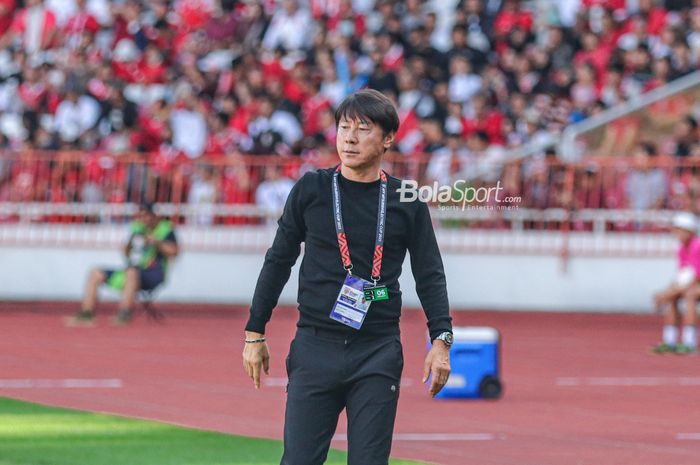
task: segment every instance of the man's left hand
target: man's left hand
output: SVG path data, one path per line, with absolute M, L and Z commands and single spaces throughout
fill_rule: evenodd
M 424 368 L 424 373 L 422 381 L 424 384 L 432 374 L 432 381 L 429 390 L 430 395 L 434 397 L 446 384 L 451 372 L 449 355 L 450 349 L 442 340 L 435 340 L 430 351 L 425 359 Z

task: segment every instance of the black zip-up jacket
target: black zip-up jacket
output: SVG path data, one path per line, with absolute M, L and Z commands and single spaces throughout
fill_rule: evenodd
M 287 200 L 273 244 L 266 253 L 264 264 L 257 282 L 246 330 L 263 333 L 282 290 L 289 278 L 291 269 L 300 253 L 300 243 L 305 242 L 305 251 L 300 270 L 298 299 L 300 316 L 297 326 L 318 328 L 350 333 L 358 331 L 333 320 L 329 316 L 346 275 L 341 259 L 333 218 L 331 185 L 334 169 L 324 169 L 305 174 L 294 186 Z M 398 190 L 402 180 L 388 176 L 388 191 L 386 224 L 380 285 L 388 286 L 390 299 L 372 302 L 360 332 L 371 334 L 398 334 L 401 309 L 401 293 L 398 280 L 407 250 L 410 255 L 412 271 L 416 282 L 416 290 L 426 315 L 431 341 L 443 331 L 452 331 L 444 270 L 427 205 L 420 201 L 400 202 Z M 375 243 L 380 181 L 365 183 L 348 180 L 340 174 L 339 179 L 343 221 L 353 267 L 352 273 L 369 281 Z

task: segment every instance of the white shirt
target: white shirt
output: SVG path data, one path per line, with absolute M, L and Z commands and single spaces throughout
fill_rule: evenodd
M 562 25 L 566 27 L 570 27 L 574 25 L 577 14 L 581 7 L 581 0 L 558 0 L 554 3 L 558 6 L 559 13 L 559 17 Z
M 112 17 L 110 1 L 108 0 L 88 0 L 86 4 L 86 9 L 89 13 L 93 15 L 100 25 L 106 26 L 112 24 L 113 19 Z
M 42 39 L 45 16 L 45 8 L 41 5 L 26 9 L 25 24 L 26 27 L 24 37 L 24 50 L 30 54 L 40 51 L 42 47 Z
M 206 147 L 207 139 L 207 132 L 206 121 L 203 115 L 198 112 L 192 111 L 185 109 L 180 109 L 174 111 L 171 117 L 171 126 L 173 133 L 173 146 L 178 149 L 183 151 L 190 159 L 195 159 L 202 155 Z
M 188 196 L 188 203 L 194 205 L 198 205 L 198 212 L 194 217 L 195 224 L 202 225 L 209 225 L 213 223 L 213 205 L 216 200 L 216 188 L 213 182 L 205 180 L 197 177 L 192 184 Z
M 281 214 L 289 194 L 294 184 L 292 180 L 283 177 L 276 180 L 263 181 L 258 187 L 255 194 L 256 200 L 256 204 L 264 209 L 269 216 L 270 223 Z
M 56 22 L 58 27 L 64 26 L 68 20 L 78 12 L 77 4 L 75 0 L 45 0 L 46 7 L 52 11 L 56 18 Z
M 62 140 L 68 142 L 73 142 L 87 130 L 94 126 L 99 116 L 100 110 L 99 105 L 93 98 L 86 96 L 80 96 L 76 103 L 65 100 L 58 105 L 54 120 L 55 126 Z
M 448 51 L 452 47 L 451 32 L 454 25 L 455 9 L 460 0 L 430 0 L 425 4 L 424 8 L 428 10 L 436 13 L 436 26 L 430 38 L 430 43 L 437 49 L 444 52 Z
M 325 81 L 321 84 L 320 93 L 324 96 L 329 99 L 334 107 L 338 106 L 346 96 L 346 87 L 341 81 L 337 80 L 338 81 L 331 82 Z
M 453 152 L 448 147 L 442 147 L 433 152 L 427 166 L 426 173 L 429 179 L 438 182 L 440 186 L 448 185 L 450 180 L 450 171 Z
M 376 0 L 352 0 L 352 8 L 355 13 L 366 14 L 370 13 L 375 7 Z
M 57 108 L 55 116 L 55 122 L 56 128 L 60 136 L 63 141 L 71 142 L 77 140 L 82 132 L 80 109 L 78 103 L 66 100 L 61 102 Z
M 285 9 L 279 9 L 273 16 L 262 43 L 266 49 L 274 49 L 281 45 L 288 51 L 301 49 L 306 47 L 313 35 L 311 29 L 313 24 L 310 16 L 307 10 L 303 8 L 299 8 L 294 14 L 290 16 Z
M 455 74 L 449 79 L 448 90 L 449 99 L 454 102 L 465 102 L 469 100 L 480 91 L 482 83 L 481 77 L 475 74 Z
M 202 204 L 213 203 L 216 199 L 216 189 L 214 184 L 215 183 L 198 178 L 196 178 L 191 186 L 188 197 L 188 203 L 197 204 Z
M 488 182 L 496 182 L 500 177 L 503 165 L 506 160 L 506 155 L 502 147 L 491 145 L 478 158 L 478 164 L 477 169 L 479 174 L 482 179 Z

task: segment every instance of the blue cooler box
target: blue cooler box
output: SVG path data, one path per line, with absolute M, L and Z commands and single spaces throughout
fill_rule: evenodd
M 450 351 L 451 373 L 447 383 L 435 398 L 476 398 L 495 399 L 500 397 L 502 393 L 502 384 L 500 378 L 500 336 L 498 331 L 491 327 L 457 327 L 453 329 L 454 340 Z

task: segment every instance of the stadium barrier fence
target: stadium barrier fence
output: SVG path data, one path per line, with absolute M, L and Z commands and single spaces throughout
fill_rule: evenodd
M 700 160 L 658 157 L 643 163 L 632 157 L 596 157 L 568 164 L 542 157 L 489 165 L 455 156 L 449 163 L 426 154 L 408 156 L 389 154 L 384 168 L 391 174 L 427 186 L 441 178 L 444 184 L 464 179 L 460 186 L 483 192 L 500 185 L 507 203 L 491 198 L 483 202 L 432 204 L 432 214 L 442 246 L 449 251 L 473 253 L 504 253 L 519 252 L 555 255 L 642 255 L 659 256 L 669 253 L 669 241 L 662 239 L 675 209 L 694 210 L 700 195 Z M 271 239 L 270 230 L 280 212 L 254 204 L 255 189 L 272 169 L 294 180 L 307 171 L 337 163 L 336 156 L 233 156 L 192 160 L 177 159 L 166 165 L 156 157 L 145 159 L 143 154 L 127 154 L 119 157 L 75 152 L 24 152 L 1 154 L 0 163 L 0 245 L 21 244 L 25 245 L 112 246 L 123 242 L 125 226 L 141 201 L 155 201 L 157 212 L 173 219 L 185 233 L 186 243 L 195 250 L 247 251 L 265 248 Z M 631 209 L 627 181 L 633 173 L 642 179 L 653 170 L 659 170 L 665 186 L 661 201 L 652 209 Z M 217 191 L 215 202 L 189 202 L 192 185 L 204 179 Z

